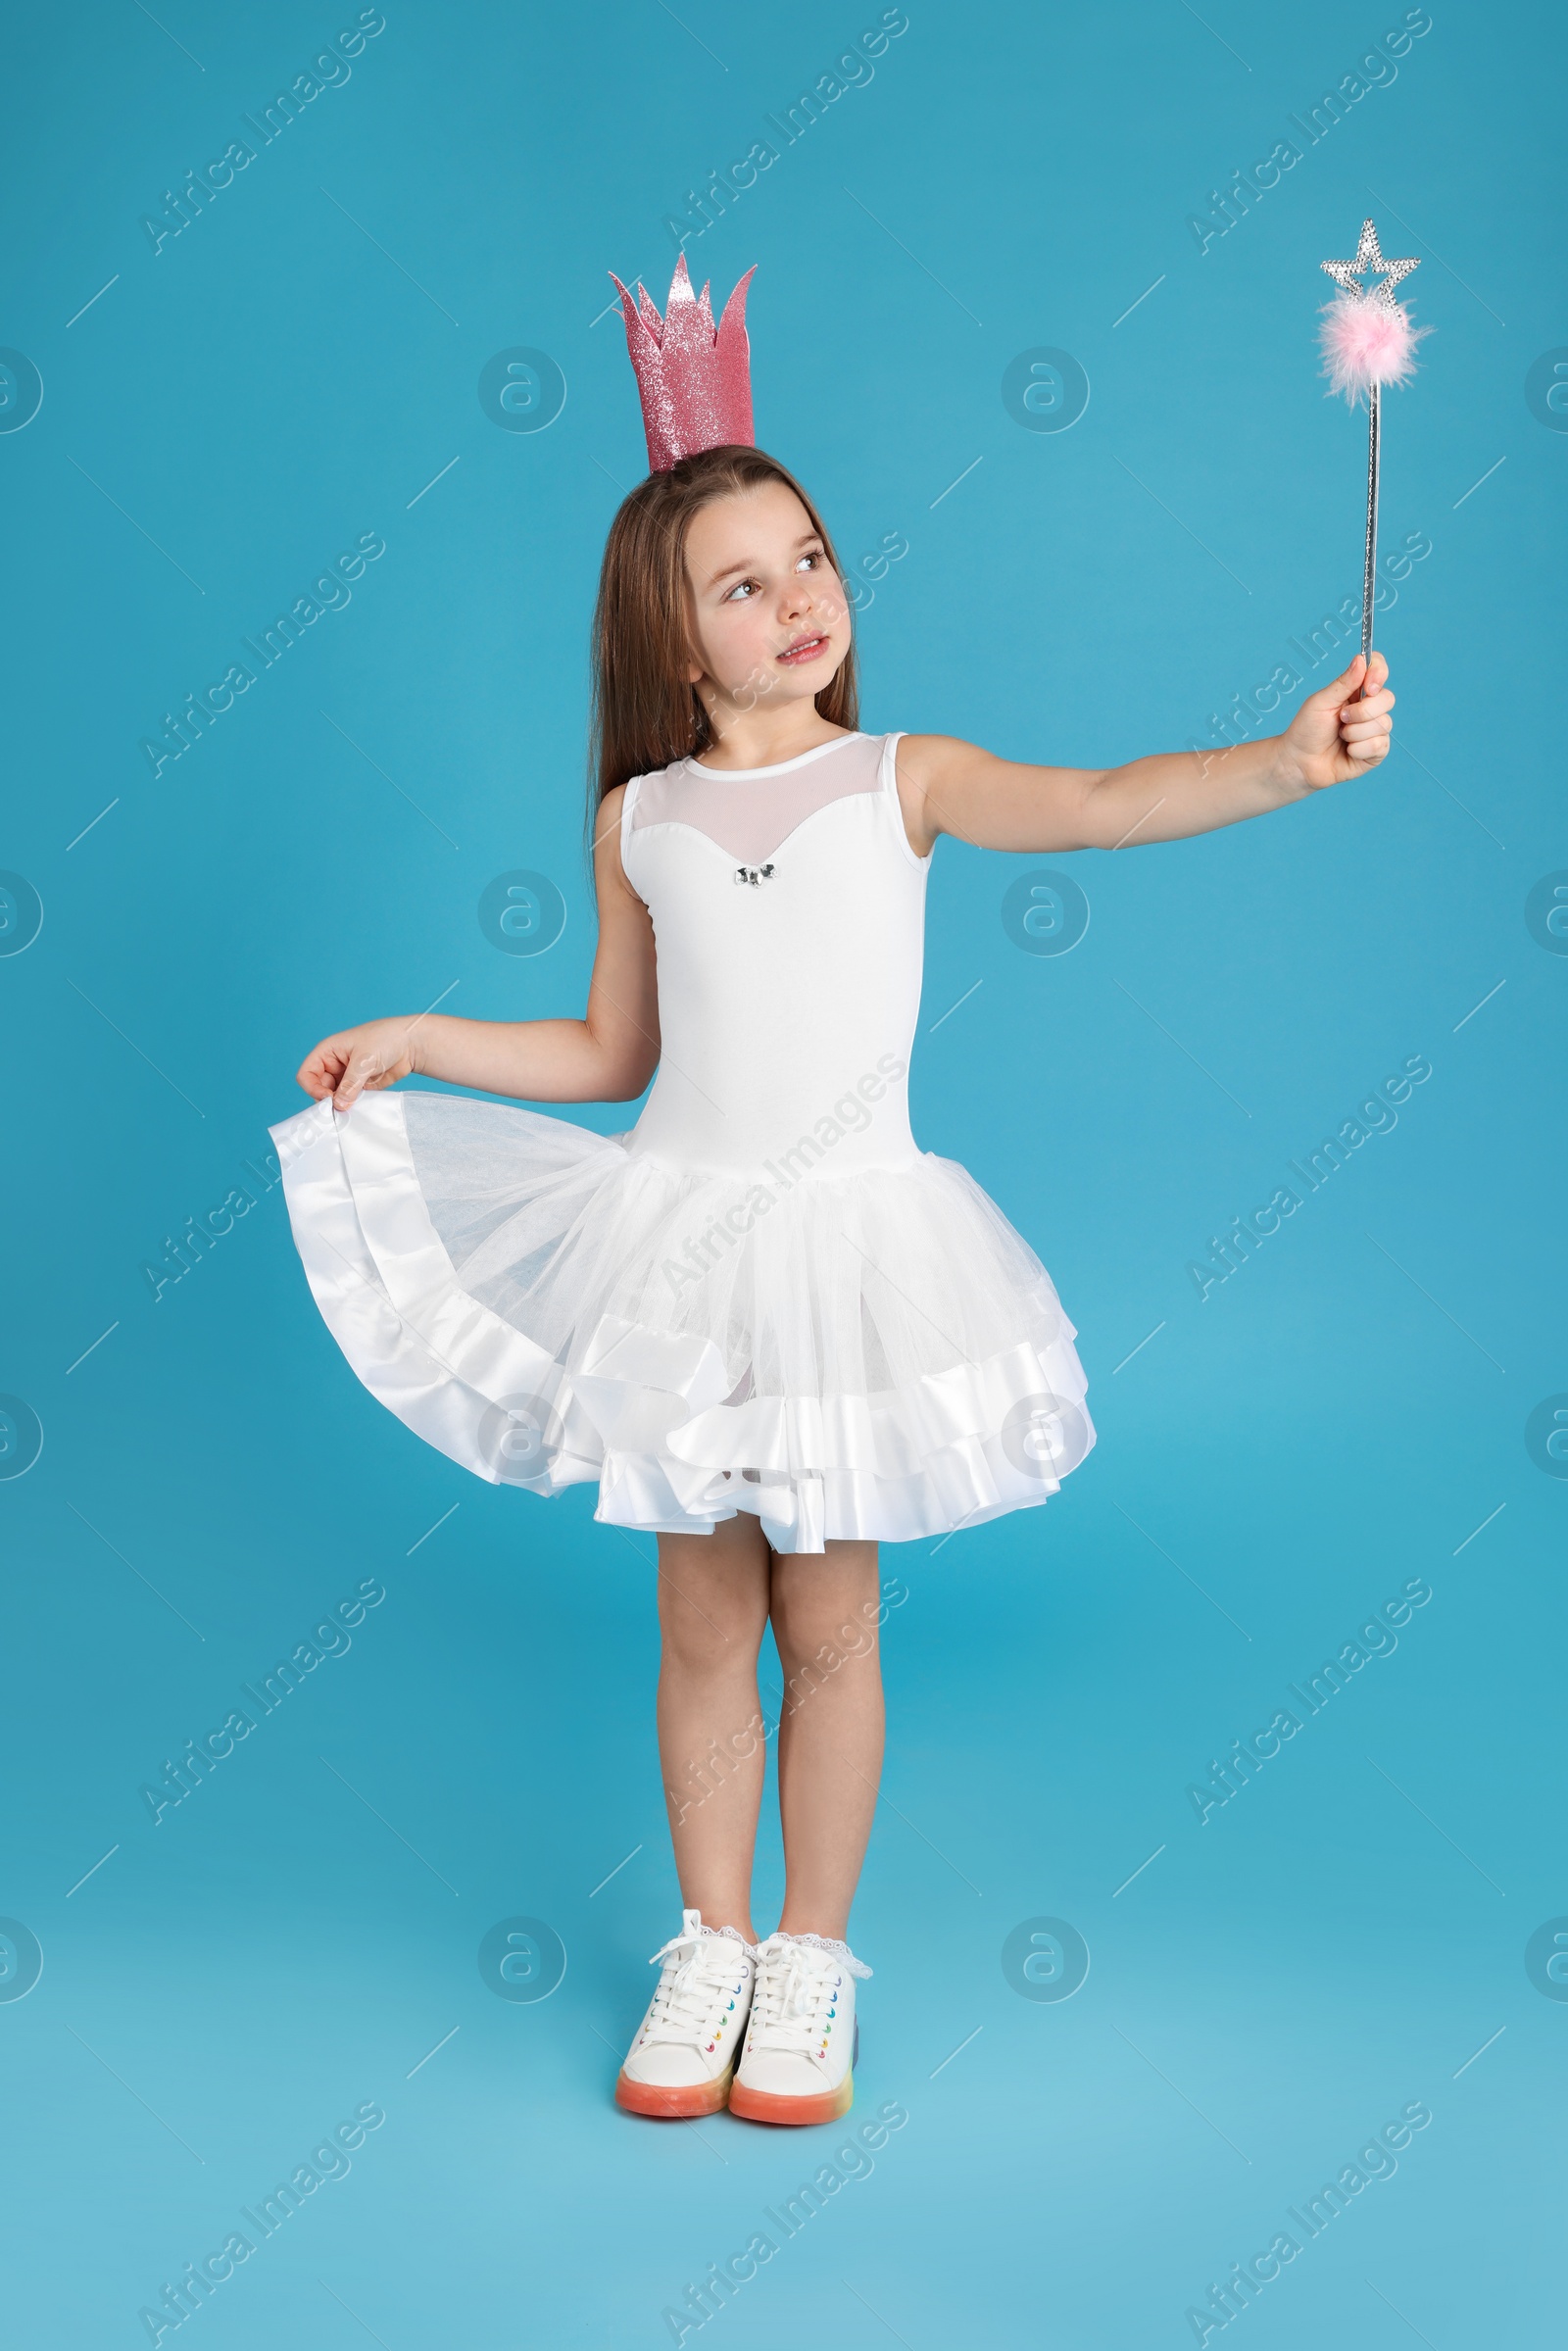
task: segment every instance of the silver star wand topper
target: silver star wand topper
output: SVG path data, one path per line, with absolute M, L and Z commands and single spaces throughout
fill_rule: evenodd
M 1369 416 L 1368 474 L 1361 638 L 1362 656 L 1369 661 L 1372 648 L 1381 438 L 1381 387 L 1385 382 L 1403 383 L 1414 370 L 1414 345 L 1428 329 L 1412 327 L 1407 308 L 1394 299 L 1394 289 L 1420 265 L 1415 258 L 1384 260 L 1373 220 L 1363 221 L 1357 252 L 1350 260 L 1325 260 L 1320 268 L 1334 279 L 1341 292 L 1325 309 L 1320 340 L 1332 391 L 1344 392 L 1351 404 L 1364 395 Z M 1359 281 L 1369 274 L 1380 280 L 1370 291 Z

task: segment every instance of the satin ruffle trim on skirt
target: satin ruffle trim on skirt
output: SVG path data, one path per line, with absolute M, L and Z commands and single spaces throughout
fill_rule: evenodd
M 779 1183 L 680 1168 L 556 1118 L 472 1098 L 416 1092 L 364 1096 L 345 1118 L 326 1101 L 272 1128 L 295 1240 L 318 1309 L 358 1378 L 413 1431 L 477 1476 L 547 1495 L 597 1479 L 599 1520 L 633 1530 L 703 1533 L 742 1509 L 756 1513 L 775 1550 L 816 1552 L 831 1539 L 901 1541 L 946 1533 L 1047 1500 L 1096 1442 L 1071 1325 L 1039 1259 L 961 1166 L 926 1153 L 906 1167 Z

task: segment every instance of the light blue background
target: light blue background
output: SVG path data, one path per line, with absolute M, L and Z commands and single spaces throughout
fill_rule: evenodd
M 1049 1508 L 884 1555 L 908 1592 L 888 1622 L 889 1767 L 853 1936 L 868 1961 L 857 2120 L 898 2098 L 909 2122 L 701 2339 L 1130 2351 L 1193 2341 L 1184 2314 L 1412 2099 L 1434 2122 L 1238 2322 L 1253 2350 L 1555 2340 L 1564 2006 L 1527 1980 L 1526 1939 L 1568 1906 L 1555 1822 L 1564 1486 L 1526 1450 L 1529 1413 L 1568 1385 L 1562 1340 L 1560 961 L 1525 926 L 1528 891 L 1568 859 L 1549 651 L 1560 647 L 1563 438 L 1526 406 L 1526 369 L 1568 337 L 1555 220 L 1564 42 L 1555 11 L 1443 4 L 1398 66 L 1204 253 L 1185 222 L 1352 67 L 1400 8 L 910 6 L 907 29 L 688 252 L 722 295 L 750 263 L 758 437 L 812 486 L 847 559 L 907 537 L 861 621 L 866 726 L 953 731 L 1015 757 L 1101 763 L 1187 742 L 1359 581 L 1363 431 L 1314 371 L 1320 269 L 1373 214 L 1432 337 L 1386 421 L 1385 542 L 1431 540 L 1384 622 L 1401 743 L 1375 778 L 1224 835 L 1067 863 L 1094 910 L 1071 955 L 1020 954 L 999 908 L 1025 860 L 941 847 L 913 1105 L 922 1146 L 963 1161 L 1046 1258 L 1079 1330 L 1101 1445 Z M 587 614 L 605 528 L 643 450 L 607 268 L 666 286 L 685 192 L 743 153 L 879 11 L 402 6 L 353 68 L 156 257 L 139 222 L 356 15 L 161 2 L 10 17 L 5 177 L 13 261 L 0 337 L 42 372 L 42 410 L 0 445 L 7 526 L 4 863 L 42 894 L 43 932 L 0 970 L 9 1052 L 8 1288 L 0 1380 L 42 1419 L 42 1457 L 1 1493 L 10 1797 L 1 1906 L 41 1940 L 42 1980 L 0 2013 L 7 2086 L 8 2334 L 40 2351 L 145 2341 L 136 2314 L 364 2100 L 387 2122 L 200 2314 L 206 2346 L 634 2348 L 842 2139 L 631 2122 L 609 2089 L 677 1910 L 654 1746 L 652 1544 L 471 1478 L 415 1440 L 352 1380 L 311 1305 L 276 1188 L 157 1304 L 139 1267 L 258 1162 L 307 1047 L 334 1025 L 430 1004 L 492 1018 L 579 1012 L 594 942 L 579 855 Z M 367 1576 L 388 1595 L 336 1658 L 156 1829 L 136 1791 Z M 1399 1641 L 1204 1827 L 1183 1791 L 1412 1576 L 1433 1592 Z M 154 780 L 137 743 L 366 531 L 386 556 L 192 751 Z M 1250 1264 L 1200 1303 L 1186 1264 L 1410 1054 L 1433 1075 Z M 474 911 L 493 875 L 523 865 L 557 878 L 567 928 L 538 960 L 499 955 Z M 555 1926 L 569 1968 L 542 2005 L 493 1997 L 474 1961 L 484 1932 L 519 1912 Z M 475 394 L 485 361 L 515 344 L 552 354 L 569 392 L 548 431 L 500 431 Z M 1022 431 L 1000 398 L 1008 361 L 1036 345 L 1072 352 L 1093 389 L 1070 432 Z M 999 1961 L 1008 1932 L 1039 1914 L 1070 1920 L 1093 1955 L 1073 1999 L 1020 1999 Z M 764 1828 L 760 1918 L 781 1889 L 776 1827 Z

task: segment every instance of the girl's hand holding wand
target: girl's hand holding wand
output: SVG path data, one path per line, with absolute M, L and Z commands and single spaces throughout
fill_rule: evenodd
M 1387 688 L 1388 664 L 1381 653 L 1373 652 L 1369 662 L 1358 653 L 1343 675 L 1303 702 L 1276 748 L 1282 773 L 1293 774 L 1304 789 L 1314 790 L 1351 779 L 1385 757 L 1391 742 L 1394 696 Z

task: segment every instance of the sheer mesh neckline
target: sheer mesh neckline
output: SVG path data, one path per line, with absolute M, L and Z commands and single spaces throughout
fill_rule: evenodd
M 638 782 L 622 848 L 659 825 L 696 830 L 734 858 L 760 865 L 814 814 L 843 800 L 873 798 L 883 790 L 885 741 L 855 731 L 814 746 L 790 760 L 753 769 L 715 770 L 704 768 L 690 756 Z
M 730 781 L 769 777 L 788 772 L 854 742 L 866 740 L 862 730 L 854 730 L 829 739 L 787 760 L 757 767 L 716 769 L 703 765 L 694 756 L 687 756 L 680 764 L 695 774 Z

